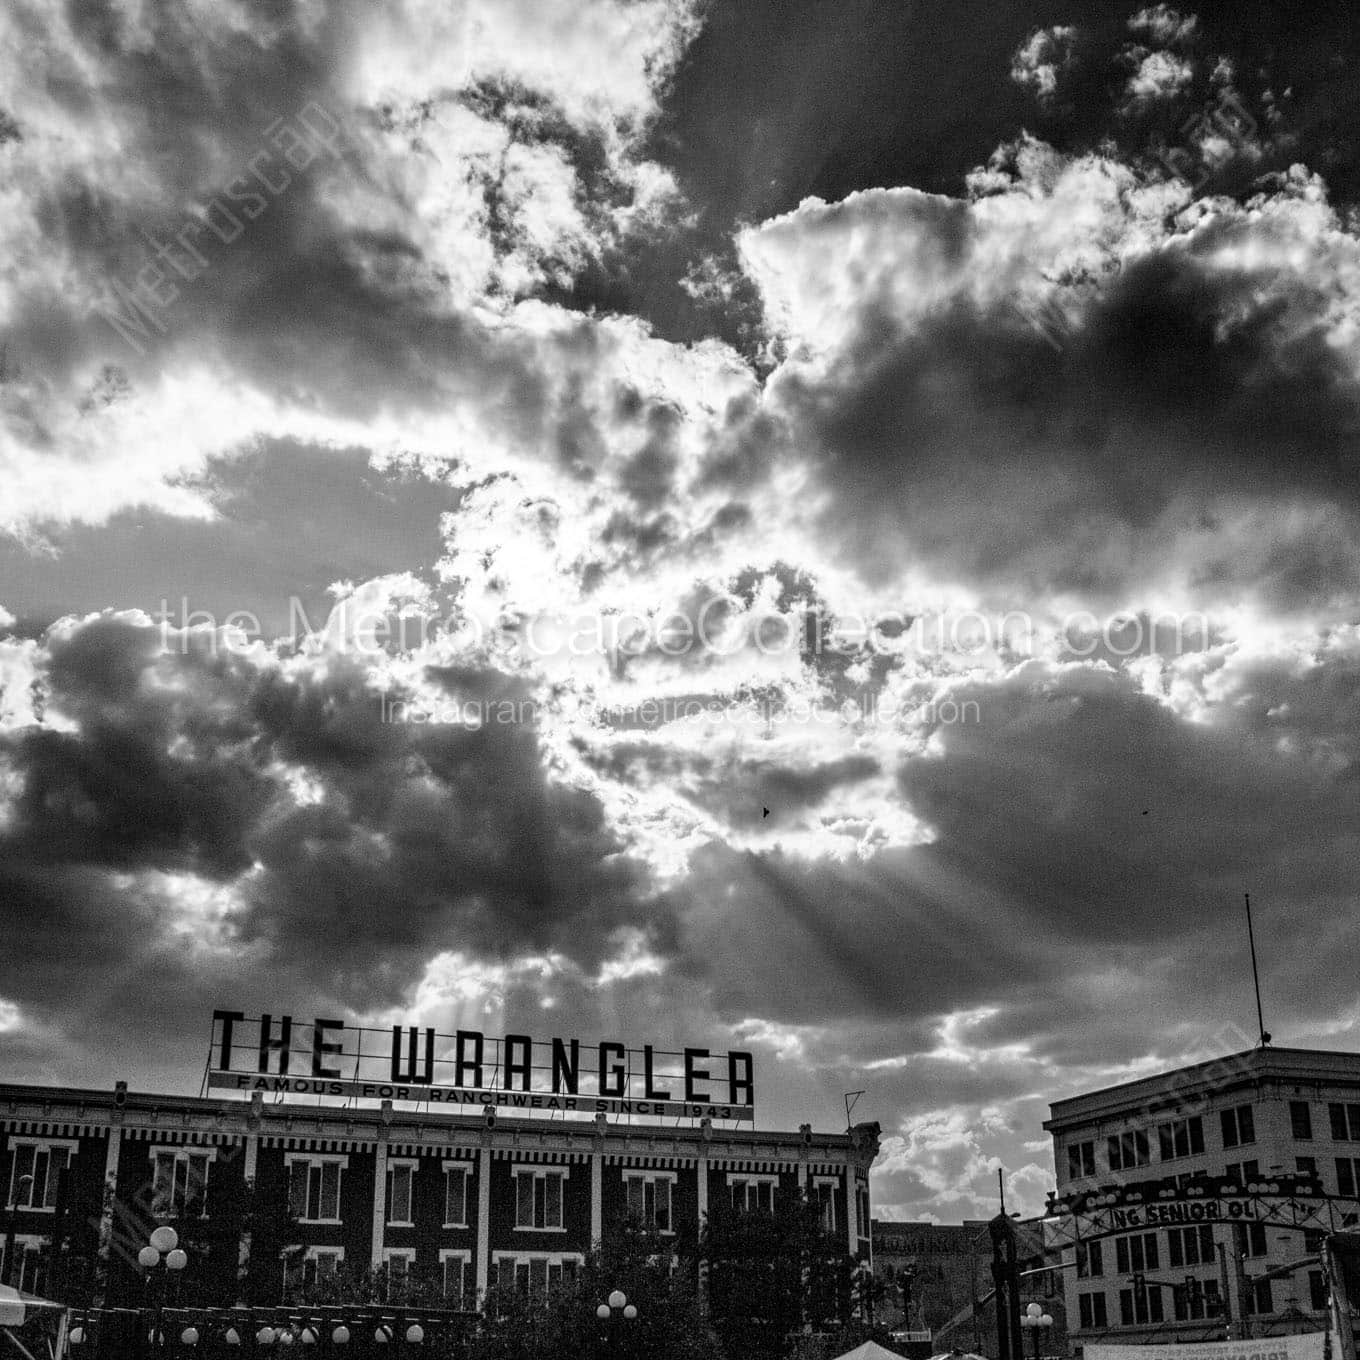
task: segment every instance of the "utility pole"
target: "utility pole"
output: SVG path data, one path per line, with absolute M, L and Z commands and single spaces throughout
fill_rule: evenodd
M 1239 1320 L 1239 1328 L 1238 1339 L 1250 1339 L 1252 1334 L 1251 1311 L 1247 1306 L 1249 1289 L 1245 1271 L 1246 1227 L 1235 1222 L 1232 1226 L 1233 1236 L 1233 1256 L 1234 1278 L 1237 1294 L 1236 1312 Z
M 1217 1245 L 1220 1270 L 1220 1285 L 1224 1308 L 1226 1339 L 1231 1340 L 1242 1339 L 1237 1322 L 1240 1315 L 1240 1300 L 1235 1298 L 1235 1292 L 1229 1270 L 1226 1244 L 1220 1241 Z

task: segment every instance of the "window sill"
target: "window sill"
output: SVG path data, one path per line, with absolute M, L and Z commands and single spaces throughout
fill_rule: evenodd
M 564 1234 L 568 1231 L 565 1226 L 555 1227 L 536 1227 L 516 1225 L 513 1231 L 520 1232 L 543 1234 L 555 1234 L 559 1233 Z
M 295 1221 L 301 1226 L 341 1226 L 343 1222 L 342 1218 L 336 1217 L 334 1218 L 299 1218 Z
M 447 1230 L 458 1229 L 466 1229 L 470 1226 L 468 1222 L 446 1222 L 442 1224 L 443 1229 Z
M 12 1213 L 45 1214 L 55 1214 L 55 1206 L 21 1205 L 17 1206 L 12 1204 L 6 1206 L 7 1211 Z
M 413 1220 L 388 1220 L 385 1226 L 389 1228 L 413 1228 L 415 1225 Z

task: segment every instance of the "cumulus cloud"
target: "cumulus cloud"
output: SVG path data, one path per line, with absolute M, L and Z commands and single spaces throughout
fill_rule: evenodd
M 1198 21 L 1194 15 L 1186 16 L 1164 2 L 1139 11 L 1128 19 L 1127 26 L 1131 32 L 1146 35 L 1162 45 L 1189 41 L 1197 31 Z
M 1210 522 L 1228 533 L 1255 496 L 1288 496 L 1303 517 L 1340 511 L 1354 537 L 1349 451 L 1354 429 L 1355 240 L 1306 179 L 1242 207 L 1222 201 L 1212 211 L 1178 217 L 1183 192 L 1098 155 L 1071 159 L 1025 140 L 976 175 L 971 203 L 897 190 L 860 194 L 834 206 L 813 202 L 744 236 L 742 250 L 791 353 L 766 386 L 767 409 L 806 457 L 826 496 L 818 515 L 872 578 L 900 577 L 910 563 L 931 562 L 936 579 L 1024 597 L 1058 591 L 1121 595 L 1131 583 L 1171 596 L 1187 594 Z M 1297 537 L 1283 521 L 1274 547 L 1306 553 L 1328 550 Z M 1298 451 L 1288 474 L 1273 458 L 1281 437 Z M 1264 595 L 1284 593 L 1283 582 L 1267 568 L 1255 584 Z M 1288 435 L 1271 412 L 1290 410 Z
M 1036 30 L 1016 51 L 1012 59 L 1011 78 L 1018 84 L 1029 89 L 1042 101 L 1051 100 L 1057 93 L 1059 78 L 1073 63 L 1077 29 L 1070 25 L 1053 25 L 1048 28 Z
M 1139 58 L 1137 68 L 1128 80 L 1126 91 L 1131 99 L 1145 101 L 1172 97 L 1186 88 L 1194 76 L 1193 64 L 1164 51 L 1145 53 Z

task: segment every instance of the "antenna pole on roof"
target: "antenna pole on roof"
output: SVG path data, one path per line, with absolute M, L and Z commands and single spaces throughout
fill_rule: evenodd
M 860 1098 L 867 1092 L 863 1090 L 849 1092 L 844 1094 L 847 1128 L 848 1133 L 851 1128 L 851 1119 L 853 1111 Z
M 1255 997 L 1258 1020 L 1259 1042 L 1262 1047 L 1269 1045 L 1272 1036 L 1265 1030 L 1263 1018 L 1256 951 L 1255 946 L 1249 893 L 1244 893 Z

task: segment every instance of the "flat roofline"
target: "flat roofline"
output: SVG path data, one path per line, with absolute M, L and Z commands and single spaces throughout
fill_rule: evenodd
M 389 1121 L 381 1108 L 264 1101 L 260 1106 L 262 1122 L 272 1124 L 288 1121 L 315 1126 L 318 1121 L 388 1129 L 392 1141 L 401 1142 L 406 1130 L 436 1128 L 474 1133 L 487 1127 L 480 1105 L 467 1111 L 419 1110 L 394 1106 Z M 606 1138 L 633 1138 L 656 1135 L 699 1143 L 749 1143 L 850 1152 L 857 1148 L 861 1136 L 853 1132 L 829 1133 L 809 1132 L 807 1144 L 800 1130 L 764 1130 L 752 1124 L 710 1127 L 707 1138 L 699 1124 L 630 1123 L 613 1120 L 604 1125 Z M 114 1090 L 0 1083 L 0 1121 L 18 1118 L 60 1120 L 65 1112 L 83 1108 L 86 1114 L 115 1114 Z M 196 1096 L 129 1090 L 121 1113 L 217 1115 L 246 1122 L 252 1110 L 252 1101 L 224 1096 Z M 496 1108 L 495 1130 L 536 1134 L 595 1135 L 597 1126 L 593 1118 L 572 1117 L 534 1119 L 504 1114 L 501 1107 Z M 39 1115 L 17 1106 L 48 1107 Z M 289 1129 L 291 1136 L 307 1137 L 305 1129 Z M 333 1128 L 317 1136 L 337 1136 Z
M 1201 1062 L 1142 1077 L 1050 1103 L 1050 1116 L 1041 1127 L 1051 1132 L 1065 1125 L 1093 1122 L 1137 1104 L 1156 1104 L 1158 1096 L 1165 1096 L 1168 1108 L 1184 1097 L 1199 1094 L 1209 1089 L 1224 1091 L 1265 1078 L 1305 1081 L 1327 1081 L 1348 1080 L 1360 1085 L 1360 1052 L 1276 1047 L 1272 1045 L 1226 1054 Z

